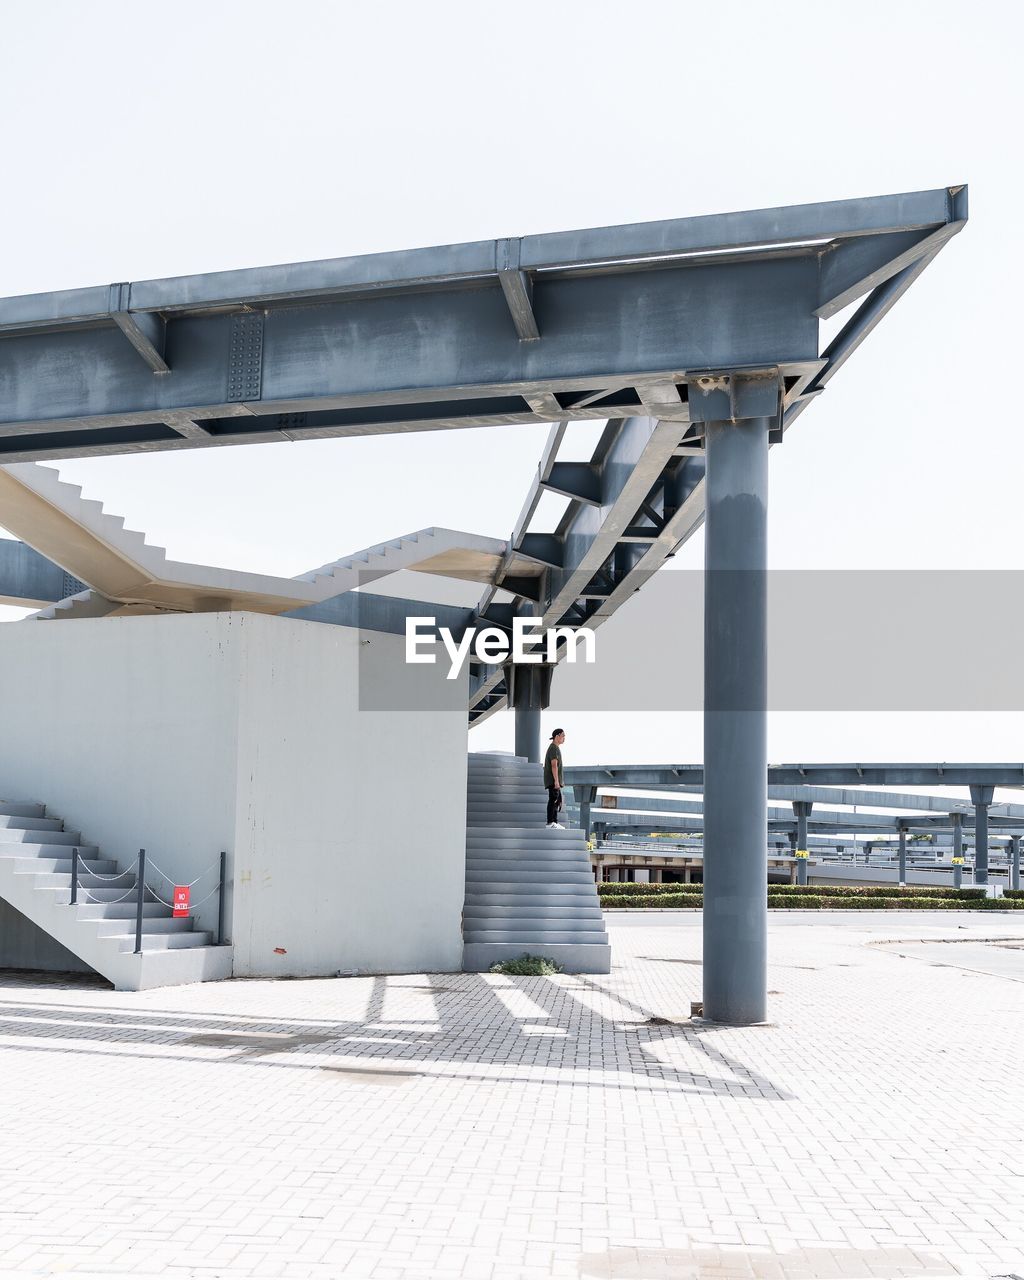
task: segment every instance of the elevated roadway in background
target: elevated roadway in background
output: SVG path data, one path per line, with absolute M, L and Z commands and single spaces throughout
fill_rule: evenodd
M 1024 787 L 1024 763 L 854 763 L 770 764 L 765 768 L 769 786 L 818 786 L 824 783 L 855 787 L 860 783 L 869 786 L 967 786 L 978 784 L 1002 787 Z M 601 765 L 568 766 L 565 772 L 567 785 L 627 788 L 638 790 L 674 789 L 681 785 L 701 791 L 704 785 L 704 766 L 697 764 Z M 869 803 L 861 800 L 839 801 L 833 799 L 832 803 Z M 870 803 L 881 803 L 873 798 Z

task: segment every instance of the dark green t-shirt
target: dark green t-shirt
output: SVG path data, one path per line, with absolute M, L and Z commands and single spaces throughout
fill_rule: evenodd
M 547 748 L 544 761 L 544 787 L 551 787 L 556 786 L 552 769 L 552 760 L 558 760 L 558 786 L 562 786 L 564 782 L 562 770 L 562 754 L 559 746 L 552 742 Z

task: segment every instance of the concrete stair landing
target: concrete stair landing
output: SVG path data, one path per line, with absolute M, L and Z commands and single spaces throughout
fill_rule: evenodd
M 541 767 L 520 757 L 495 753 L 471 753 L 468 773 L 466 893 L 463 922 L 465 972 L 484 972 L 497 960 L 515 958 L 526 952 L 551 958 L 573 973 L 609 973 L 610 949 L 583 832 L 578 829 L 558 830 L 545 828 L 546 800 Z

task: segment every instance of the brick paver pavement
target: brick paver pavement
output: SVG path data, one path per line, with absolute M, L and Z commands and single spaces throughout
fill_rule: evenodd
M 680 1280 L 740 1277 L 1024 1276 L 1024 951 L 978 940 L 1024 934 L 1024 922 L 1005 915 L 850 915 L 809 918 L 772 915 L 772 1025 L 746 1029 L 711 1028 L 688 1021 L 690 1001 L 699 997 L 700 920 L 692 915 L 612 918 L 613 973 L 601 978 L 511 979 L 470 974 L 278 982 L 246 981 L 118 995 L 97 982 L 0 975 L 0 1275 L 14 1276 L 250 1277 L 513 1280 Z

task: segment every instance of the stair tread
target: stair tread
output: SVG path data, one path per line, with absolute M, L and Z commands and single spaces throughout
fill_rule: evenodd
M 509 916 L 463 916 L 463 927 L 465 932 L 487 930 L 549 929 L 560 932 L 582 928 L 587 932 L 606 931 L 600 916 L 592 920 L 588 917 L 582 920 L 573 916 L 533 916 L 528 914 Z M 583 928 L 592 924 L 593 928 Z
M 25 850 L 52 849 L 58 851 L 58 855 L 70 860 L 76 848 L 81 858 L 96 854 L 99 850 L 99 845 L 84 841 L 67 842 L 44 839 L 28 841 L 0 841 L 0 856 L 20 856 Z M 58 833 L 42 832 L 34 832 L 31 834 L 43 837 Z
M 211 932 L 164 933 L 146 933 L 144 930 L 142 938 L 142 951 L 187 950 L 201 946 L 210 946 L 214 940 Z M 122 950 L 134 948 L 134 930 L 130 933 L 108 935 L 111 941 L 121 940 Z
M 36 802 L 24 802 L 8 800 L 0 802 L 0 815 L 7 816 L 44 816 L 45 806 Z

